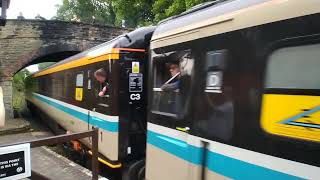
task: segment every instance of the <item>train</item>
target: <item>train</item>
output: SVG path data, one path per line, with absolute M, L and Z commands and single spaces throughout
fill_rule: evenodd
M 88 130 L 95 126 L 99 128 L 99 159 L 101 163 L 112 168 L 120 168 L 123 172 L 122 179 L 173 180 L 253 179 L 320 179 L 320 146 L 319 95 L 320 83 L 314 78 L 319 74 L 320 60 L 320 27 L 318 23 L 320 16 L 320 1 L 316 0 L 301 1 L 295 0 L 230 0 L 228 1 L 216 1 L 197 6 L 179 15 L 167 19 L 152 27 L 143 27 L 98 46 L 71 57 L 32 75 L 37 88 L 27 99 L 29 105 L 48 115 L 64 129 L 74 132 Z M 81 142 L 89 147 L 91 141 L 87 139 Z

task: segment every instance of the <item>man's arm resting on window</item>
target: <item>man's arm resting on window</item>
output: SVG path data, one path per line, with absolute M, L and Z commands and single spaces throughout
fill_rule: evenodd
M 178 89 L 179 89 L 179 81 L 175 81 L 177 82 L 162 85 L 161 89 L 164 91 L 172 91 Z

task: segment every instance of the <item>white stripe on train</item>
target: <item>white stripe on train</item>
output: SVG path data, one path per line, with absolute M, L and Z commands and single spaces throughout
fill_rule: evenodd
M 270 169 L 295 176 L 303 178 L 312 179 L 319 179 L 320 167 L 305 164 L 293 161 L 272 156 L 252 151 L 240 148 L 217 142 L 195 136 L 187 134 L 187 133 L 176 130 L 162 126 L 151 123 L 148 123 L 148 130 L 173 138 L 183 141 L 187 141 L 188 144 L 201 148 L 201 141 L 208 142 L 210 151 L 216 153 L 235 159 L 242 161 L 262 167 Z
M 39 96 L 43 98 L 47 99 L 51 101 L 62 105 L 71 109 L 75 110 L 84 114 L 89 114 L 87 113 L 91 110 L 86 109 L 76 106 L 69 104 L 59 100 L 36 93 L 33 93 L 34 95 Z M 96 112 L 94 112 L 94 116 L 101 119 L 112 122 L 119 122 L 119 116 L 110 116 Z

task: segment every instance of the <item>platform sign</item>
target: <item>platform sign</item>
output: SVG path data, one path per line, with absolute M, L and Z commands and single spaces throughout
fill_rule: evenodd
M 30 144 L 20 144 L 22 145 L 17 145 L 4 147 L 0 147 L 0 179 L 3 180 L 14 180 L 26 178 L 31 176 L 31 172 L 30 151 Z

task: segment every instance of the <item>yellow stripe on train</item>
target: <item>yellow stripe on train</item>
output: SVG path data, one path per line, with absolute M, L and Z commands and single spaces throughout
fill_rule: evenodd
M 118 60 L 120 56 L 119 53 L 119 49 L 115 48 L 112 48 L 109 53 L 98 56 L 97 57 L 87 56 L 74 60 L 70 61 L 60 65 L 54 66 L 53 67 L 40 72 L 33 75 L 33 77 L 37 77 L 53 73 L 73 68 L 87 65 L 102 61 L 111 60 Z
M 300 139 L 320 142 L 320 96 L 300 95 L 294 95 L 272 94 L 265 94 L 263 97 L 261 113 L 261 124 L 264 130 L 272 134 L 294 138 Z

